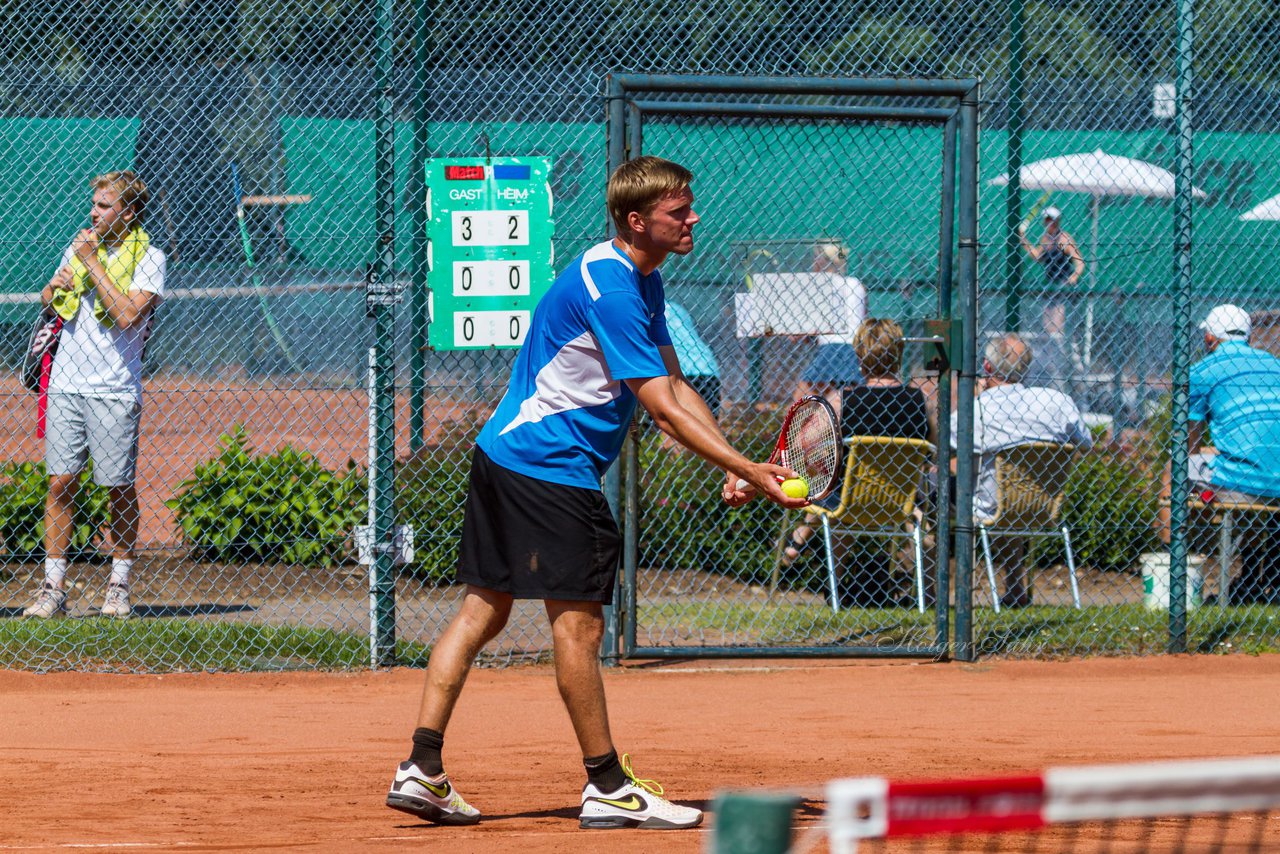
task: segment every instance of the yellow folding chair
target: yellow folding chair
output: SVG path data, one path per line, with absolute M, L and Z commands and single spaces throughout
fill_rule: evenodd
M 1069 527 L 1059 519 L 1067 479 L 1075 461 L 1076 449 L 1073 445 L 1042 442 L 1032 442 L 995 452 L 996 510 L 990 518 L 974 520 L 978 526 L 995 612 L 1000 612 L 1000 598 L 993 565 L 990 540 L 992 534 L 1027 537 L 1044 536 L 1061 536 L 1064 543 L 1074 606 L 1078 609 L 1082 607 Z
M 922 531 L 915 514 L 917 493 L 925 467 L 937 449 L 925 440 L 867 436 L 855 436 L 846 440 L 845 468 L 838 506 L 832 509 L 813 504 L 805 510 L 821 518 L 832 607 L 837 614 L 840 609 L 832 538 L 835 533 L 889 538 L 910 537 L 914 544 L 915 580 L 917 607 L 922 614 L 925 610 L 924 571 Z

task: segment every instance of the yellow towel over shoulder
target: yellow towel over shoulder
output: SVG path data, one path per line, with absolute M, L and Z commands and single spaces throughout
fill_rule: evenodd
M 137 266 L 149 247 L 150 238 L 141 227 L 132 230 L 119 251 L 110 258 L 104 245 L 99 245 L 97 255 L 111 282 L 121 293 L 129 293 Z M 69 290 L 58 290 L 53 295 L 52 308 L 65 321 L 70 321 L 78 311 L 82 296 L 92 288 L 87 266 L 73 254 L 70 264 L 73 278 L 73 288 Z M 115 325 L 101 300 L 96 300 L 94 310 L 95 317 L 105 328 Z

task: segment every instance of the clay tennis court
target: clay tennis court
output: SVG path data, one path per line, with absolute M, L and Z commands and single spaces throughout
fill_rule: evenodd
M 0 799 L 0 850 L 237 850 L 521 852 L 697 852 L 705 844 L 713 818 L 698 832 L 579 831 L 575 816 L 583 773 L 549 667 L 474 670 L 449 733 L 445 757 L 457 786 L 486 816 L 477 828 L 429 826 L 381 805 L 394 765 L 406 754 L 422 678 L 420 670 L 342 673 L 122 675 L 0 673 Z M 1280 709 L 1274 689 L 1280 658 L 1238 655 L 1056 661 L 911 662 L 673 662 L 612 668 L 606 677 L 617 744 L 634 755 L 638 775 L 657 778 L 677 800 L 709 805 L 717 790 L 792 786 L 809 797 L 799 812 L 798 835 L 814 827 L 821 817 L 821 786 L 836 775 L 932 777 L 1032 770 L 1055 765 L 1280 753 Z

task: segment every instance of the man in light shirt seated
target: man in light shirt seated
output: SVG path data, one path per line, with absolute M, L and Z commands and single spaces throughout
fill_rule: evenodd
M 1049 442 L 1087 448 L 1092 444 L 1092 437 L 1074 401 L 1065 393 L 1049 388 L 1024 386 L 1023 381 L 1032 363 L 1033 351 L 1020 336 L 1010 333 L 993 338 L 985 348 L 978 394 L 974 408 L 974 452 L 980 456 L 974 495 L 974 513 L 977 520 L 993 518 L 996 508 L 995 456 L 997 452 L 1031 442 Z M 1026 538 L 1004 536 L 993 539 L 993 562 L 999 566 L 1005 579 L 1005 591 L 1000 601 L 1003 607 L 1022 607 L 1032 603 L 1025 562 Z M 955 451 L 958 412 L 951 414 L 951 443 Z

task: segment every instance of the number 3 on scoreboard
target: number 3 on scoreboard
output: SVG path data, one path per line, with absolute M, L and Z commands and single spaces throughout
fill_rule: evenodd
M 452 211 L 452 245 L 457 246 L 529 246 L 529 212 L 525 210 L 494 210 Z

